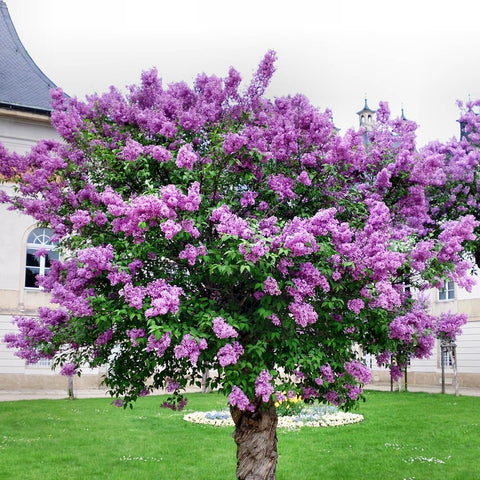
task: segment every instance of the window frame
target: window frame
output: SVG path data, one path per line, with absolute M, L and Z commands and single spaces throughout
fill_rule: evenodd
M 59 258 L 56 244 L 51 241 L 54 232 L 49 228 L 45 227 L 36 227 L 29 232 L 25 245 L 24 270 L 23 289 L 36 291 L 43 290 L 40 286 L 36 285 L 36 279 L 38 275 L 46 275 L 51 267 L 51 261 Z M 45 256 L 35 257 L 34 253 L 41 249 L 44 249 L 49 253 Z
M 450 301 L 455 300 L 455 282 L 451 280 L 448 280 L 442 289 L 438 289 L 438 301 L 441 302 Z

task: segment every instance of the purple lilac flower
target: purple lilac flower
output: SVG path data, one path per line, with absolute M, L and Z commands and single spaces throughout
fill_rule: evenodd
M 147 340 L 147 346 L 146 348 L 147 352 L 151 351 L 155 351 L 158 357 L 162 357 L 167 349 L 171 343 L 171 333 L 167 331 L 158 341 L 154 335 L 150 335 Z
M 223 148 L 225 155 L 229 155 L 237 151 L 245 145 L 247 140 L 244 136 L 234 133 L 228 133 L 225 137 L 223 144 Z
M 119 292 L 120 296 L 124 296 L 126 303 L 132 307 L 138 309 L 138 310 L 142 309 L 143 305 L 143 301 L 145 297 L 146 293 L 146 287 L 134 287 L 131 283 L 127 283 Z
M 267 370 L 262 370 L 255 380 L 255 393 L 257 397 L 261 397 L 263 402 L 267 403 L 270 399 L 270 398 L 274 391 L 274 389 L 270 382 L 271 382 L 272 378 L 270 374 Z
M 235 365 L 241 355 L 243 355 L 244 351 L 243 346 L 238 342 L 236 341 L 231 344 L 227 344 L 220 348 L 217 354 L 217 356 L 219 363 L 222 367 L 229 365 Z
M 251 205 L 255 205 L 255 200 L 259 193 L 251 191 L 246 191 L 248 192 L 245 192 L 240 200 L 240 203 L 242 207 L 246 207 Z
M 85 210 L 77 210 L 74 214 L 70 215 L 70 220 L 72 223 L 72 225 L 75 230 L 79 230 L 83 227 L 89 224 L 92 220 L 89 212 Z
M 352 311 L 357 314 L 359 314 L 362 309 L 364 308 L 365 304 L 363 300 L 361 299 L 351 299 L 353 300 L 348 300 L 347 305 L 348 309 Z
M 180 168 L 184 168 L 188 170 L 192 170 L 195 162 L 198 158 L 196 153 L 194 152 L 191 144 L 186 144 L 181 147 L 178 152 L 177 158 L 175 164 Z
M 143 263 L 141 260 L 137 259 L 135 259 L 135 260 L 130 263 L 129 263 L 128 267 L 131 274 L 134 275 L 136 274 L 137 270 L 141 269 L 143 267 Z
M 356 380 L 366 385 L 370 383 L 371 377 L 371 371 L 364 365 L 360 362 L 355 360 L 350 362 L 346 362 L 344 365 L 346 372 L 353 376 Z
M 192 365 L 196 365 L 201 352 L 199 351 L 207 349 L 207 343 L 205 339 L 201 339 L 197 340 L 189 334 L 186 334 L 182 339 L 181 343 L 174 348 L 174 354 L 177 359 L 188 357 Z
M 166 380 L 167 384 L 166 389 L 168 393 L 172 393 L 180 388 L 180 383 L 177 381 L 175 381 L 168 377 Z
M 269 249 L 261 239 L 253 244 L 240 244 L 239 249 L 240 253 L 244 256 L 246 262 L 250 261 L 255 264 L 259 259 L 268 253 Z
M 436 330 L 437 336 L 442 339 L 446 339 L 450 341 L 455 341 L 457 335 L 460 335 L 462 331 L 461 327 L 466 324 L 468 318 L 466 314 L 453 314 L 449 312 L 442 312 L 438 320 L 437 319 Z
M 228 338 L 233 336 L 234 338 L 238 336 L 238 332 L 231 326 L 220 316 L 213 319 L 212 324 L 213 322 L 213 330 L 217 338 L 222 339 Z
M 403 375 L 400 367 L 396 365 L 391 365 L 390 370 L 390 375 L 393 380 L 393 381 L 397 381 L 401 379 Z
M 377 361 L 377 365 L 380 366 L 384 364 L 388 364 L 390 362 L 391 358 L 391 353 L 387 351 L 388 352 L 384 352 L 378 355 L 376 361 Z
M 277 315 L 274 313 L 273 313 L 268 317 L 267 318 L 271 319 L 273 325 L 277 326 L 281 326 L 281 322 Z
M 228 397 L 229 403 L 232 407 L 236 407 L 240 410 L 244 411 L 247 410 L 253 412 L 255 408 L 243 391 L 238 387 L 234 385 L 231 392 Z
M 137 159 L 143 152 L 144 147 L 138 142 L 131 139 L 128 139 L 125 145 L 122 149 L 120 155 L 122 159 L 129 161 L 133 161 Z
M 328 391 L 324 396 L 327 401 L 333 405 L 339 406 L 341 402 L 339 400 L 338 394 L 334 391 Z
M 292 199 L 296 197 L 296 195 L 293 190 L 294 184 L 293 179 L 282 174 L 276 175 L 270 175 L 267 181 L 268 187 L 277 193 L 279 200 L 282 201 L 285 199 Z
M 345 384 L 344 387 L 346 389 L 348 393 L 347 392 L 348 397 L 352 400 L 357 400 L 359 395 L 363 394 L 363 389 L 357 385 Z
M 302 387 L 302 395 L 303 399 L 313 398 L 317 398 L 319 395 L 319 394 L 318 390 L 314 388 L 309 386 L 304 386 L 306 387 Z
M 99 335 L 98 336 L 96 341 L 96 345 L 99 346 L 108 343 L 113 337 L 113 332 L 111 329 L 107 329 L 107 330 Z
M 312 183 L 310 178 L 307 172 L 306 171 L 302 171 L 300 175 L 296 178 L 297 182 L 301 183 L 307 186 L 310 186 Z
M 93 222 L 98 226 L 102 226 L 106 224 L 108 221 L 106 214 L 102 211 L 99 210 L 94 212 Z
M 131 340 L 133 346 L 137 347 L 138 345 L 137 339 L 145 337 L 145 331 L 141 328 L 137 328 L 139 329 L 131 329 L 126 331 L 126 332 L 128 336 Z
M 296 323 L 301 326 L 305 328 L 307 325 L 316 323 L 318 317 L 317 313 L 311 304 L 298 302 L 294 302 L 289 304 L 289 310 L 292 314 Z
M 168 162 L 172 157 L 172 153 L 164 147 L 160 145 L 156 145 L 154 146 L 150 146 L 146 148 L 147 153 L 151 155 L 154 159 L 160 162 Z
M 270 295 L 277 296 L 281 294 L 277 281 L 272 277 L 268 276 L 266 280 L 264 282 L 264 292 Z
M 275 394 L 275 396 L 276 402 L 283 403 L 286 399 L 286 397 L 284 393 L 280 391 L 276 391 Z
M 60 371 L 60 374 L 64 376 L 72 376 L 76 374 L 77 373 L 76 366 L 75 364 L 71 363 L 65 363 Z
M 226 234 L 239 237 L 248 240 L 252 237 L 253 231 L 250 227 L 247 221 L 232 213 L 227 205 L 223 205 L 215 209 L 214 209 L 210 217 L 210 221 L 217 223 L 216 228 L 218 233 L 222 234 Z
M 179 253 L 179 258 L 188 260 L 189 265 L 195 265 L 198 256 L 207 255 L 208 251 L 203 245 L 196 247 L 190 244 L 187 244 L 184 250 Z
M 183 295 L 183 291 L 180 287 L 172 286 L 166 283 L 166 281 L 162 279 L 158 279 L 147 285 L 147 293 L 152 299 L 151 303 L 152 307 L 145 312 L 145 317 L 151 317 L 160 315 L 164 315 L 168 313 L 176 314 L 179 310 L 180 296 Z
M 324 365 L 322 365 L 320 369 L 323 377 L 326 382 L 330 383 L 334 383 L 335 379 L 331 366 L 328 364 Z

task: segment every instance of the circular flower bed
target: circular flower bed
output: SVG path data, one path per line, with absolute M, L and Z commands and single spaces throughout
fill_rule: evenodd
M 326 427 L 339 426 L 361 422 L 365 419 L 362 415 L 339 411 L 335 407 L 319 406 L 304 406 L 301 412 L 292 415 L 278 416 L 278 428 L 289 430 L 304 427 Z M 184 415 L 184 420 L 192 423 L 205 424 L 220 427 L 231 427 L 235 426 L 228 410 L 221 411 L 195 412 Z

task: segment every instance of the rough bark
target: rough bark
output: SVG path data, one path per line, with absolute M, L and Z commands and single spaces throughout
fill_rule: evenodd
M 253 412 L 240 410 L 235 407 L 231 409 L 231 414 L 235 424 L 235 430 L 233 436 L 237 446 L 237 466 L 236 475 L 239 480 L 276 480 L 276 465 L 278 456 L 277 451 L 277 440 L 276 429 L 278 421 L 274 404 L 271 401 L 269 404 L 261 403 L 257 404 Z

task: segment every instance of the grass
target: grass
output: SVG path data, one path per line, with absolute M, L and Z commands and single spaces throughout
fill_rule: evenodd
M 113 407 L 108 399 L 68 400 L 37 400 L 0 403 L 0 479 L 45 480 L 109 479 L 220 480 L 235 478 L 235 445 L 231 437 L 232 429 L 192 424 L 182 421 L 183 414 L 159 408 L 162 397 L 141 398 L 133 410 L 125 410 Z M 480 398 L 418 393 L 367 392 L 367 403 L 360 405 L 359 412 L 365 416 L 365 421 L 359 424 L 327 429 L 306 428 L 289 432 L 279 431 L 277 479 L 394 480 L 413 479 L 417 480 L 452 479 L 464 480 L 480 478 L 478 455 L 480 448 Z M 225 407 L 225 399 L 217 394 L 191 394 L 186 411 L 220 409 Z

